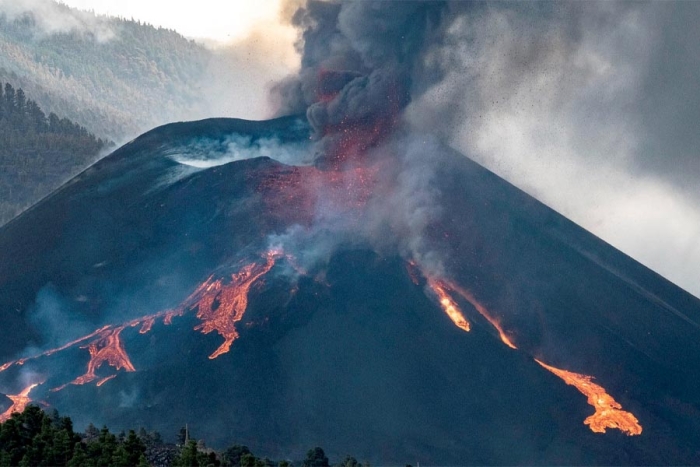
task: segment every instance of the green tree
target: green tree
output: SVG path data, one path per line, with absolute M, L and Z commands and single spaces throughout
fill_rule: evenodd
M 303 463 L 303 467 L 329 467 L 329 460 L 326 456 L 322 448 L 316 447 L 307 452 L 307 456 Z

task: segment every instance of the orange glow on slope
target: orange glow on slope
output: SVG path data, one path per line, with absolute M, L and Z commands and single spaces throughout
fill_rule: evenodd
M 458 294 L 472 305 L 497 331 L 502 342 L 509 347 L 513 349 L 518 349 L 503 329 L 498 320 L 495 319 L 484 306 L 480 304 L 470 292 L 451 282 L 446 282 L 447 287 Z
M 41 357 L 53 355 L 55 353 L 62 351 L 79 344 L 98 335 L 109 328 L 111 326 L 105 326 L 90 334 L 77 339 L 57 348 L 48 350 L 42 353 L 32 356 L 18 359 L 18 360 L 8 362 L 0 366 L 0 372 L 4 371 L 14 365 L 24 365 L 28 361 L 37 359 Z
M 103 331 L 98 338 L 82 348 L 87 348 L 90 354 L 90 358 L 88 365 L 87 372 L 66 385 L 61 386 L 52 390 L 52 392 L 57 392 L 65 388 L 68 384 L 83 385 L 98 379 L 96 372 L 102 365 L 106 363 L 118 370 L 123 369 L 128 372 L 134 372 L 136 371 L 130 359 L 123 346 L 120 335 L 127 325 L 123 325 L 115 328 L 109 328 Z M 97 384 L 99 386 L 116 375 L 99 380 Z
M 105 363 L 118 371 L 135 372 L 136 370 L 123 344 L 121 336 L 122 331 L 128 327 L 140 327 L 139 334 L 145 334 L 151 331 L 157 320 L 162 319 L 163 324 L 170 325 L 174 317 L 183 315 L 190 310 L 197 309 L 197 317 L 203 322 L 194 328 L 205 334 L 216 330 L 226 341 L 208 358 L 213 359 L 229 351 L 231 345 L 238 335 L 235 325 L 241 319 L 247 308 L 249 291 L 252 285 L 272 268 L 276 260 L 282 253 L 275 250 L 266 252 L 264 264 L 251 263 L 243 267 L 238 273 L 232 274 L 231 283 L 225 285 L 223 280 L 214 280 L 212 275 L 183 301 L 179 307 L 134 319 L 118 325 L 106 325 L 87 335 L 69 342 L 57 348 L 51 349 L 39 354 L 7 362 L 0 366 L 0 373 L 15 365 L 22 365 L 29 361 L 49 356 L 79 345 L 81 349 L 87 349 L 90 354 L 86 372 L 72 381 L 50 390 L 54 392 L 60 391 L 71 385 L 82 385 L 96 381 L 98 387 L 115 378 L 116 374 L 104 377 L 96 373 Z M 287 259 L 294 259 L 288 255 Z
M 641 434 L 642 428 L 633 414 L 622 410 L 622 406 L 607 393 L 604 388 L 592 382 L 593 377 L 575 373 L 553 367 L 546 364 L 539 360 L 535 359 L 537 363 L 563 380 L 567 385 L 571 385 L 587 397 L 588 404 L 594 407 L 595 413 L 584 420 L 584 424 L 588 425 L 592 432 L 605 433 L 607 428 L 618 429 L 629 436 Z
M 436 295 L 443 310 L 453 322 L 458 327 L 466 332 L 470 332 L 470 325 L 456 303 L 449 295 L 440 281 L 429 279 L 427 284 Z
M 6 411 L 2 414 L 0 414 L 0 423 L 3 423 L 10 419 L 11 415 L 16 412 L 19 413 L 23 412 L 27 405 L 33 401 L 29 397 L 30 392 L 39 385 L 39 383 L 35 383 L 24 389 L 20 394 L 16 395 L 6 395 L 14 404 Z
M 517 349 L 517 347 L 503 328 L 498 320 L 492 316 L 490 312 L 480 303 L 476 299 L 469 291 L 448 280 L 431 278 L 424 273 L 423 274 L 427 279 L 429 286 L 438 297 L 443 310 L 448 314 L 458 327 L 462 327 L 460 324 L 462 319 L 467 325 L 466 331 L 469 331 L 469 324 L 461 311 L 454 301 L 450 296 L 448 292 L 456 293 L 473 306 L 479 314 L 483 316 L 493 327 L 497 331 L 501 341 L 506 345 L 512 349 Z M 418 285 L 417 275 L 420 269 L 414 260 L 409 260 L 406 264 L 407 270 L 414 284 Z M 453 313 L 457 310 L 458 314 Z
M 269 271 L 275 263 L 276 258 L 281 254 L 271 251 L 266 254 L 266 263 L 262 265 L 251 263 L 245 266 L 237 273 L 232 274 L 232 280 L 230 284 L 224 285 L 222 280 L 211 281 L 211 278 L 200 287 L 196 293 L 198 295 L 197 301 L 198 311 L 196 316 L 203 322 L 194 328 L 205 334 L 215 331 L 224 338 L 224 342 L 209 358 L 214 359 L 230 350 L 230 346 L 239 335 L 236 328 L 236 323 L 241 320 L 247 308 L 249 291 L 252 284 Z

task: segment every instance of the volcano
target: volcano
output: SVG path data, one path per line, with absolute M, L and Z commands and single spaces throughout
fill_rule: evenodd
M 329 146 L 316 143 L 304 117 L 286 117 L 263 122 L 217 119 L 167 125 L 151 131 L 115 151 L 0 230 L 0 393 L 4 418 L 30 401 L 71 415 L 79 426 L 92 422 L 119 429 L 142 426 L 169 434 L 185 424 L 214 447 L 241 442 L 270 457 L 301 457 L 310 446 L 321 445 L 331 456 L 354 455 L 384 464 L 416 461 L 434 464 L 699 464 L 700 456 L 700 301 L 475 163 L 426 136 L 394 133 L 378 144 L 383 128 L 362 128 Z M 323 164 L 309 162 L 325 151 L 332 153 Z

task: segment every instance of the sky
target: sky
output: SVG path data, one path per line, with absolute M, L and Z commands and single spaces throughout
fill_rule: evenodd
M 92 10 L 99 14 L 132 18 L 158 26 L 173 29 L 188 37 L 211 40 L 224 43 L 243 39 L 261 25 L 275 23 L 279 24 L 279 13 L 281 6 L 281 0 L 199 0 L 195 1 L 189 0 L 61 0 L 66 5 L 84 10 Z
M 692 19 L 700 17 L 700 2 L 494 2 L 474 12 L 455 14 L 443 36 L 426 55 L 440 71 L 442 77 L 408 107 L 406 116 L 417 128 L 440 135 L 449 144 L 606 241 L 692 293 L 700 297 L 700 57 L 700 30 Z M 224 104 L 217 112 L 242 118 L 259 119 L 270 115 L 267 96 L 270 85 L 296 69 L 299 58 L 293 46 L 298 35 L 287 23 L 294 1 L 274 0 L 172 0 L 63 0 L 68 6 L 139 20 L 172 29 L 222 49 L 219 74 L 231 77 L 218 83 L 217 93 Z M 38 3 L 43 0 L 0 0 L 3 10 Z

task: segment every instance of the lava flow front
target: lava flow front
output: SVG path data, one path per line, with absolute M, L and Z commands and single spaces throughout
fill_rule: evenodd
M 16 412 L 19 413 L 23 412 L 27 405 L 32 402 L 29 395 L 32 390 L 40 384 L 38 382 L 27 387 L 23 391 L 16 395 L 6 395 L 13 403 L 11 407 L 6 411 L 0 415 L 0 423 L 4 423 L 5 421 L 9 420 L 12 414 Z
M 427 284 L 436 295 L 443 310 L 456 326 L 465 331 L 470 332 L 470 325 L 454 300 L 449 295 L 446 291 L 443 283 L 440 281 L 429 279 Z
M 584 420 L 584 424 L 588 425 L 593 432 L 605 433 L 607 428 L 618 429 L 629 436 L 641 434 L 642 428 L 637 419 L 634 415 L 623 410 L 621 405 L 600 386 L 592 382 L 592 377 L 556 368 L 546 364 L 539 360 L 535 359 L 537 363 L 563 380 L 566 384 L 574 386 L 578 391 L 587 396 L 588 404 L 594 407 L 595 413 Z

